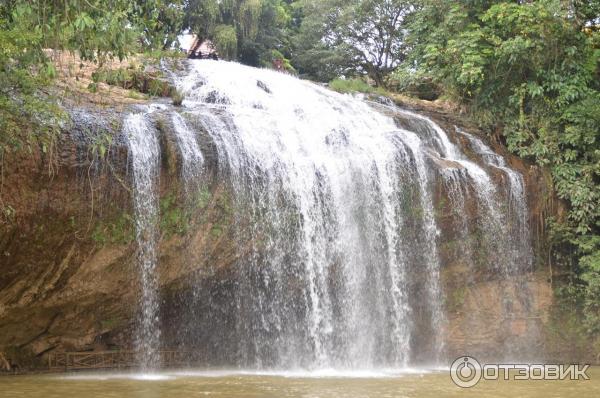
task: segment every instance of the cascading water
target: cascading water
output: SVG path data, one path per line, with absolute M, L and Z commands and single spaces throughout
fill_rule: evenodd
M 148 113 L 132 113 L 125 118 L 123 127 L 131 156 L 131 163 L 133 175 L 136 240 L 138 244 L 138 261 L 140 269 L 141 305 L 139 327 L 136 342 L 136 349 L 139 353 L 142 367 L 146 369 L 155 368 L 159 363 L 158 350 L 160 339 L 160 331 L 158 325 L 158 314 L 159 304 L 157 294 L 157 275 L 156 271 L 157 257 L 156 253 L 157 235 L 156 223 L 158 215 L 157 187 L 159 158 L 160 154 L 156 132 L 148 117 Z
M 457 132 L 467 137 L 474 151 L 482 157 L 486 164 L 502 171 L 506 176 L 508 180 L 507 188 L 508 206 L 505 223 L 510 229 L 505 236 L 511 240 L 512 256 L 513 254 L 511 273 L 519 273 L 530 269 L 533 256 L 530 241 L 530 234 L 528 218 L 528 209 L 525 197 L 525 185 L 523 177 L 521 174 L 509 168 L 504 158 L 494 152 L 479 139 L 458 129 Z M 512 225 L 509 220 L 515 220 Z
M 174 113 L 172 116 L 172 120 L 183 165 L 182 170 L 182 175 L 186 189 L 190 190 L 197 187 L 201 174 L 202 168 L 204 163 L 204 159 L 196 139 L 194 131 L 190 129 L 186 122 L 180 114 Z
M 494 242 L 491 250 L 503 253 L 504 258 L 496 267 L 503 277 L 501 282 L 505 294 L 502 299 L 505 315 L 508 320 L 506 328 L 510 330 L 510 322 L 514 317 L 515 297 L 529 318 L 535 319 L 535 314 L 531 314 L 531 292 L 527 283 L 527 279 L 522 276 L 531 270 L 533 261 L 533 254 L 531 246 L 527 204 L 525 196 L 525 184 L 523 176 L 519 173 L 509 168 L 504 158 L 494 152 L 478 138 L 464 132 L 457 128 L 457 132 L 467 138 L 472 149 L 483 161 L 489 168 L 499 170 L 506 176 L 506 181 L 502 186 L 507 187 L 494 195 L 496 200 L 486 202 L 488 217 L 483 219 L 482 228 L 486 233 L 488 242 Z M 532 350 L 536 346 L 539 335 L 538 325 L 534 323 L 528 326 L 529 333 L 519 341 L 505 346 L 505 359 L 515 360 L 531 354 Z
M 414 363 L 445 364 L 445 296 L 441 279 L 440 236 L 435 191 L 438 180 L 442 181 L 458 214 L 466 213 L 464 201 L 474 194 L 483 229 L 508 235 L 510 219 L 517 218 L 524 238 L 516 249 L 513 241 L 502 241 L 503 249 L 526 253 L 529 247 L 523 179 L 499 158 L 489 161 L 487 150 L 476 150 L 491 167 L 501 168 L 510 180 L 510 207 L 516 211 L 509 215 L 500 210 L 503 199 L 489 171 L 468 159 L 437 124 L 425 117 L 393 107 L 373 104 L 279 73 L 224 62 L 200 61 L 187 63 L 187 70 L 175 78 L 179 89 L 185 94 L 184 108 L 169 113 L 181 156 L 184 185 L 196 189 L 205 160 L 198 144 L 199 135 L 209 140 L 215 153 L 219 180 L 228 181 L 235 211 L 236 236 L 240 254 L 225 293 L 209 294 L 209 304 L 200 302 L 204 287 L 199 281 L 197 299 L 189 306 L 205 305 L 200 313 L 191 308 L 181 339 L 194 340 L 194 336 L 210 336 L 210 341 L 194 341 L 207 363 L 248 368 L 295 369 L 351 369 L 400 368 Z M 126 124 L 134 160 L 138 238 L 142 248 L 156 244 L 149 218 L 156 217 L 155 197 L 150 195 L 158 156 L 153 130 L 142 126 L 143 116 L 133 115 Z M 511 255 L 499 268 L 510 274 L 522 259 Z M 156 315 L 155 302 L 144 298 L 144 313 Z M 142 333 L 146 346 L 158 346 L 155 336 Z M 472 231 L 464 219 L 459 228 L 465 237 Z M 154 273 L 154 266 L 143 261 L 142 273 Z M 467 264 L 475 248 L 465 242 Z M 136 136 L 143 130 L 148 137 L 143 140 Z M 154 260 L 152 249 L 143 252 Z M 136 157 L 140 170 L 136 176 Z
M 386 365 L 405 366 L 410 358 L 411 323 L 407 281 L 408 265 L 417 258 L 427 279 L 426 288 L 430 305 L 430 328 L 437 337 L 443 321 L 436 240 L 437 236 L 425 151 L 419 138 L 411 132 L 399 130 L 393 121 L 361 102 L 276 73 L 245 68 L 234 64 L 202 63 L 180 83 L 186 95 L 185 106 L 200 118 L 219 149 L 221 164 L 229 169 L 238 204 L 262 219 L 249 238 L 257 242 L 265 230 L 275 234 L 264 248 L 255 247 L 256 256 L 240 267 L 242 271 L 239 321 L 240 341 L 252 343 L 240 349 L 249 365 L 366 368 Z M 402 194 L 403 183 L 400 179 L 403 173 L 417 182 L 419 227 L 425 238 L 419 254 L 405 238 L 400 222 L 404 215 L 398 199 Z M 286 289 L 296 279 L 303 287 L 296 292 Z M 442 343 L 436 338 L 432 344 L 438 348 Z

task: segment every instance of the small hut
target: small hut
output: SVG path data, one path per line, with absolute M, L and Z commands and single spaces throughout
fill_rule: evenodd
M 195 59 L 209 59 L 218 60 L 219 58 L 218 53 L 216 47 L 212 41 L 207 39 L 202 40 L 198 36 L 194 35 L 191 44 L 191 45 L 187 51 L 188 58 Z

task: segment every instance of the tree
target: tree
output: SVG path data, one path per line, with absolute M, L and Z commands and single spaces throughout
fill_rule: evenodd
M 148 48 L 167 50 L 177 41 L 179 33 L 181 35 L 184 16 L 184 0 L 148 0 L 144 1 L 131 2 L 131 9 L 129 16 L 134 26 L 139 26 L 142 34 L 141 40 L 143 45 Z
M 391 72 L 395 70 L 404 57 L 402 24 L 406 15 L 410 12 L 411 8 L 408 2 L 401 0 L 364 0 L 357 2 L 356 6 L 343 9 L 338 25 L 330 32 L 334 43 L 343 44 L 348 50 L 356 67 L 362 69 L 375 81 L 378 86 L 384 86 L 384 79 Z
M 326 82 L 343 75 L 356 73 L 350 60 L 347 56 L 345 49 L 340 46 L 334 46 L 324 40 L 328 33 L 330 27 L 337 17 L 337 12 L 340 5 L 334 5 L 333 0 L 318 1 L 308 0 L 301 0 L 295 4 L 295 9 L 297 25 L 292 37 L 292 63 L 297 67 L 300 74 L 316 80 Z
M 43 45 L 44 39 L 41 28 L 37 25 L 37 18 L 32 9 L 23 4 L 6 3 L 0 6 L 0 161 L 5 152 L 23 148 L 26 143 L 23 137 L 30 137 L 44 147 L 48 148 L 54 129 L 47 121 L 54 119 L 58 109 L 38 96 L 38 89 L 48 83 L 54 74 L 54 67 L 46 62 L 46 57 L 43 51 Z
M 405 54 L 403 42 L 403 25 L 405 17 L 411 12 L 413 6 L 406 0 L 363 0 L 350 2 L 338 0 L 329 0 L 325 1 L 307 0 L 305 7 L 306 17 L 303 22 L 298 40 L 298 48 L 297 60 L 310 70 L 309 62 L 317 61 L 316 56 L 329 55 L 324 58 L 328 62 L 338 61 L 337 69 L 367 74 L 379 86 L 384 86 L 386 76 L 396 68 L 404 58 Z
M 290 20 L 289 11 L 291 1 L 272 0 L 188 0 L 186 4 L 183 28 L 197 35 L 201 40 L 210 39 L 214 41 L 221 55 L 228 59 L 236 59 L 253 66 L 261 66 L 267 64 L 271 61 L 272 50 L 285 50 L 285 30 Z
M 196 34 L 201 41 L 210 37 L 214 32 L 215 28 L 219 22 L 221 17 L 221 6 L 218 0 L 186 0 L 185 9 L 182 29 L 188 29 L 191 33 Z M 230 5 L 229 0 L 225 4 Z

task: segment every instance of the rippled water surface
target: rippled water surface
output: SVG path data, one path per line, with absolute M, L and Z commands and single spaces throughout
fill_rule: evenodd
M 462 389 L 454 385 L 446 371 L 406 371 L 401 374 L 391 373 L 356 372 L 345 374 L 325 371 L 317 374 L 295 373 L 271 374 L 256 374 L 240 372 L 203 372 L 191 371 L 171 372 L 148 375 L 110 373 L 31 376 L 20 376 L 0 378 L 0 397 L 7 398 L 18 397 L 22 398 L 129 397 L 159 398 L 184 397 L 212 397 L 235 398 L 242 397 L 313 398 L 334 397 L 338 398 L 381 397 L 505 397 L 541 398 L 554 397 L 568 398 L 600 397 L 600 368 L 589 370 L 590 381 L 484 381 L 470 389 Z

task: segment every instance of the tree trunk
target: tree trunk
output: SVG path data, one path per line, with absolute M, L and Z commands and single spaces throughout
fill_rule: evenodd
M 372 69 L 368 71 L 368 75 L 375 83 L 377 88 L 378 87 L 385 88 L 384 76 L 382 72 L 379 69 L 375 68 L 370 68 Z

